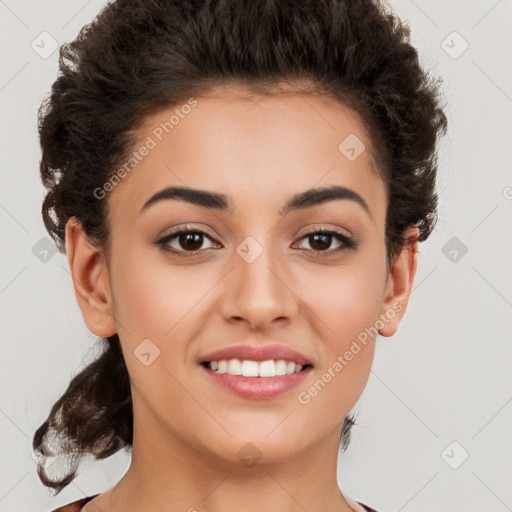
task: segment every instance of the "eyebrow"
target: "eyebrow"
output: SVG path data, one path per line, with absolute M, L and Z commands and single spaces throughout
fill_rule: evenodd
M 228 211 L 232 208 L 232 203 L 229 197 L 224 194 L 187 187 L 181 187 L 171 186 L 157 192 L 148 199 L 141 208 L 141 213 L 158 203 L 165 200 L 179 200 L 200 206 L 221 211 Z M 353 190 L 342 186 L 329 186 L 327 187 L 310 189 L 292 196 L 278 213 L 283 216 L 293 211 L 301 210 L 335 200 L 350 200 L 357 203 L 371 216 L 369 208 L 365 200 L 357 193 Z

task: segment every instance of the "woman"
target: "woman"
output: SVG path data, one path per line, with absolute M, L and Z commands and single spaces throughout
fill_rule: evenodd
M 418 243 L 427 239 L 436 222 L 436 141 L 448 123 L 438 101 L 438 85 L 419 65 L 417 51 L 409 44 L 409 29 L 374 0 L 309 0 L 298 2 L 254 0 L 119 0 L 107 5 L 73 42 L 61 47 L 60 74 L 40 112 L 41 174 L 47 193 L 42 209 L 45 226 L 69 261 L 76 297 L 86 325 L 106 347 L 102 355 L 75 377 L 34 436 L 33 446 L 43 455 L 38 472 L 43 483 L 58 492 L 74 479 L 82 455 L 106 458 L 122 448 L 131 449 L 131 467 L 111 489 L 57 509 L 61 511 L 300 510 L 374 511 L 339 490 L 336 473 L 339 444 L 346 450 L 354 418 L 350 414 L 368 380 L 377 335 L 393 336 L 405 312 L 417 267 Z M 53 475 L 49 459 L 63 455 L 69 470 Z

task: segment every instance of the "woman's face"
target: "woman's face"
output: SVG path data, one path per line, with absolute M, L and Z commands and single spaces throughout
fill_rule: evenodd
M 387 201 L 384 183 L 372 172 L 367 132 L 357 114 L 337 102 L 307 96 L 235 98 L 222 89 L 149 117 L 136 147 L 136 164 L 108 195 L 112 246 L 109 263 L 105 270 L 106 307 L 112 307 L 112 315 L 87 323 L 97 335 L 119 334 L 131 380 L 134 409 L 135 435 L 156 448 L 164 437 L 208 455 L 242 463 L 245 455 L 283 460 L 326 441 L 338 444 L 341 423 L 358 399 L 369 377 L 377 329 L 386 336 L 393 334 L 406 307 L 393 300 L 393 273 L 386 273 L 385 218 Z M 220 375 L 202 364 L 212 352 L 239 344 L 259 348 L 277 344 L 301 353 L 311 365 L 298 375 L 274 377 L 220 377 L 243 389 L 236 391 L 217 382 Z M 151 198 L 169 187 L 192 189 L 223 196 L 200 205 L 175 193 Z M 190 235 L 168 236 L 177 228 L 189 228 Z M 250 386 L 255 380 L 266 381 L 260 394 Z M 338 233 L 340 237 L 314 234 L 321 229 Z M 310 190 L 312 200 L 293 200 Z M 324 196 L 311 193 L 343 186 Z M 283 387 L 279 393 L 271 389 L 273 379 Z M 279 354 L 266 359 L 293 359 Z M 255 366 L 245 362 L 246 372 Z

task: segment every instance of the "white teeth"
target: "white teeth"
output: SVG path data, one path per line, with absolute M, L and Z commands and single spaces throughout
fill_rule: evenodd
M 242 368 L 241 361 L 238 359 L 231 359 L 227 361 L 227 368 L 226 372 L 232 375 L 241 375 L 242 373 Z
M 258 362 L 249 360 L 243 360 L 241 364 L 242 368 L 242 375 L 246 377 L 258 377 L 259 373 L 259 366 Z
M 259 362 L 251 360 L 240 360 L 236 359 L 213 361 L 209 362 L 209 368 L 220 373 L 227 373 L 233 375 L 242 375 L 246 377 L 270 377 L 293 374 L 302 370 L 303 366 L 292 361 L 278 360 L 268 360 Z
M 293 362 L 287 362 L 286 370 L 286 374 L 290 374 L 294 373 L 295 369 L 295 363 Z
M 286 375 L 286 371 L 287 365 L 286 361 L 282 360 L 277 360 L 275 364 L 275 367 L 276 375 Z
M 276 373 L 275 364 L 274 360 L 268 360 L 259 363 L 259 376 L 264 377 L 272 377 L 276 376 Z

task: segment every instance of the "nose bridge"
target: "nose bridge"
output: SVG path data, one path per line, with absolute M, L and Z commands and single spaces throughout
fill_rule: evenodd
M 242 317 L 254 326 L 272 322 L 275 318 L 290 318 L 295 312 L 294 303 L 295 297 L 291 291 L 286 285 L 286 272 L 278 257 L 279 250 L 272 246 L 271 236 L 262 231 L 258 240 L 252 236 L 248 236 L 236 247 L 234 256 L 234 267 L 231 280 L 229 297 L 225 303 L 224 313 L 226 317 Z

